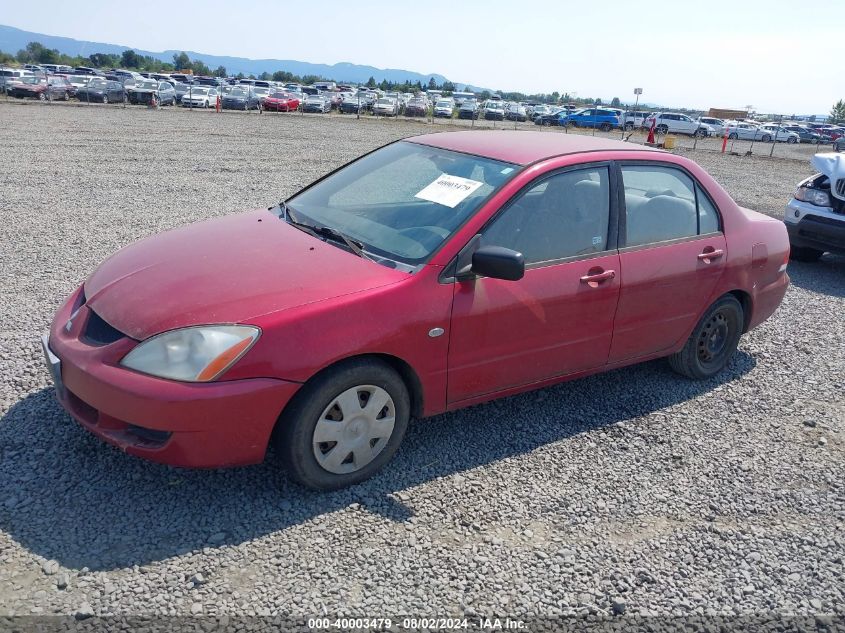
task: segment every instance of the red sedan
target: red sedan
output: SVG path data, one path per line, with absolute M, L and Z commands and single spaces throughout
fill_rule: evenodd
M 157 235 L 127 247 L 104 262 L 60 308 L 43 343 L 62 404 L 86 429 L 131 454 L 182 467 L 219 467 L 261 462 L 271 441 L 294 479 L 315 489 L 333 489 L 361 481 L 383 467 L 396 452 L 411 417 L 423 417 L 658 357 L 667 357 L 673 369 L 693 379 L 708 379 L 722 370 L 736 350 L 740 336 L 772 315 L 787 291 L 788 238 L 783 223 L 738 206 L 702 168 L 686 158 L 632 144 L 586 136 L 503 131 L 468 131 L 433 134 L 399 141 L 359 158 L 276 206 L 216 219 Z
M 263 101 L 263 108 L 266 110 L 272 110 L 282 112 L 286 112 L 297 111 L 300 106 L 300 100 L 293 95 L 282 92 L 278 92 L 268 95 Z

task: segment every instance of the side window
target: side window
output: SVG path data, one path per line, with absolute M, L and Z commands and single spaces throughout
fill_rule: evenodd
M 692 181 L 684 172 L 671 168 L 649 165 L 647 166 L 622 166 L 622 172 L 624 185 L 626 206 L 626 246 L 635 246 L 697 235 L 697 227 L 694 185 Z
M 704 234 L 718 232 L 720 229 L 720 222 L 718 213 L 709 199 L 700 187 L 696 185 L 696 190 L 698 206 L 699 222 L 699 234 Z
M 653 165 L 622 166 L 626 208 L 626 246 L 636 246 L 660 242 L 719 231 L 719 217 L 715 208 L 699 186 L 686 174 L 678 169 Z
M 481 244 L 501 246 L 522 252 L 528 264 L 602 252 L 606 249 L 609 220 L 609 180 L 607 166 L 559 173 L 527 187 L 483 232 Z

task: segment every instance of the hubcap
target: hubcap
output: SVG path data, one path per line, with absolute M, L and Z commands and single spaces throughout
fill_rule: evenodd
M 706 363 L 710 363 L 719 358 L 726 348 L 729 336 L 729 325 L 727 320 L 722 313 L 716 313 L 707 322 L 701 332 L 698 342 L 698 355 L 700 360 Z
M 322 413 L 315 427 L 312 442 L 314 456 L 321 467 L 334 474 L 348 474 L 358 471 L 374 460 L 386 446 L 393 432 L 396 412 L 394 403 L 388 392 L 380 387 L 369 385 L 361 385 L 347 390 L 335 397 Z

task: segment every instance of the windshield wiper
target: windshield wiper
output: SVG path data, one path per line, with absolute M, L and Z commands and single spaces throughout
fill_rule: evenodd
M 363 243 L 353 239 L 338 230 L 331 227 L 311 224 L 299 221 L 289 207 L 283 201 L 278 204 L 282 212 L 282 219 L 294 226 L 317 237 L 324 237 L 344 244 L 348 249 L 361 258 L 372 259 L 363 252 Z

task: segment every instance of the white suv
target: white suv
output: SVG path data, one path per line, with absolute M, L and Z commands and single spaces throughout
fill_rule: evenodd
M 786 207 L 784 220 L 790 240 L 791 258 L 800 261 L 816 261 L 825 251 L 845 255 L 845 155 L 837 153 L 830 152 L 817 154 L 811 160 L 812 166 L 819 172 L 801 182 Z
M 699 123 L 705 124 L 713 128 L 715 134 L 720 136 L 724 134 L 725 127 L 725 123 L 722 119 L 711 117 L 702 116 L 698 118 Z
M 644 126 L 646 118 L 649 116 L 647 112 L 635 111 L 629 111 L 623 114 L 625 115 L 620 117 L 626 130 L 630 130 Z
M 676 113 L 666 112 L 664 113 L 655 113 L 647 117 L 643 125 L 647 128 L 651 127 L 653 121 L 656 121 L 656 130 L 661 133 L 671 133 L 686 134 L 692 136 L 708 136 L 713 134 L 713 128 L 706 124 L 697 121 L 688 116 L 681 113 Z

